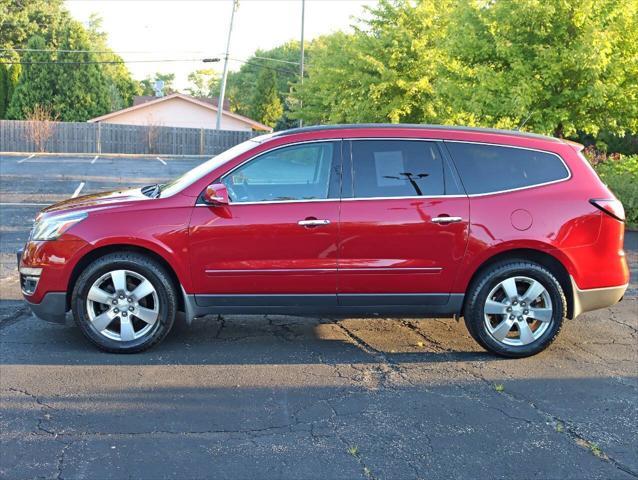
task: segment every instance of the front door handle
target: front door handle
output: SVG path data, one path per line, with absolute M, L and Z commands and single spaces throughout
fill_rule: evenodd
M 308 219 L 298 221 L 298 225 L 306 227 L 310 227 L 321 226 L 330 224 L 330 220 L 324 219 L 312 219 L 308 218 Z
M 432 218 L 432 222 L 439 224 L 444 224 L 461 222 L 463 218 L 459 217 L 444 216 L 440 216 L 438 217 Z

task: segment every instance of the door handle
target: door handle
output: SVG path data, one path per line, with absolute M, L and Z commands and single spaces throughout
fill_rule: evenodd
M 302 220 L 298 221 L 298 225 L 306 227 L 310 227 L 321 226 L 330 224 L 330 220 L 324 219 L 304 219 L 306 220 Z
M 461 222 L 463 218 L 459 217 L 444 216 L 440 216 L 438 217 L 432 218 L 432 223 L 443 224 L 454 223 Z

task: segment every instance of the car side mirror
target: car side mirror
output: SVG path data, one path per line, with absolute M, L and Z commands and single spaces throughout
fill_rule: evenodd
M 208 186 L 205 190 L 203 194 L 203 199 L 207 204 L 212 205 L 221 206 L 225 206 L 229 204 L 229 198 L 227 189 L 225 185 L 220 183 L 221 184 L 212 184 Z

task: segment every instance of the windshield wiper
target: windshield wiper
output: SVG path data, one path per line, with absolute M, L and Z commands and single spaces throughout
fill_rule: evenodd
M 153 184 L 151 185 L 145 186 L 141 188 L 141 192 L 145 195 L 151 198 L 157 198 L 160 196 L 161 192 L 161 185 L 159 184 Z

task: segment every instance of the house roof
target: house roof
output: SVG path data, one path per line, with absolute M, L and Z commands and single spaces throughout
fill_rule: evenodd
M 151 105 L 162 103 L 172 99 L 179 98 L 210 110 L 218 112 L 218 107 L 211 103 L 180 93 L 174 93 L 164 97 L 160 97 L 123 109 L 119 110 L 97 117 L 87 120 L 91 123 L 98 122 L 115 117 L 125 112 L 129 112 L 146 108 Z M 230 117 L 250 125 L 253 129 L 263 131 L 272 132 L 272 128 L 252 119 L 227 110 L 223 110 L 222 116 Z
M 160 98 L 153 95 L 137 95 L 133 97 L 133 106 L 135 106 Z M 198 96 L 190 96 L 190 97 L 215 106 L 218 106 L 218 98 L 214 98 Z M 224 101 L 224 110 L 230 110 L 230 102 L 227 97 Z

